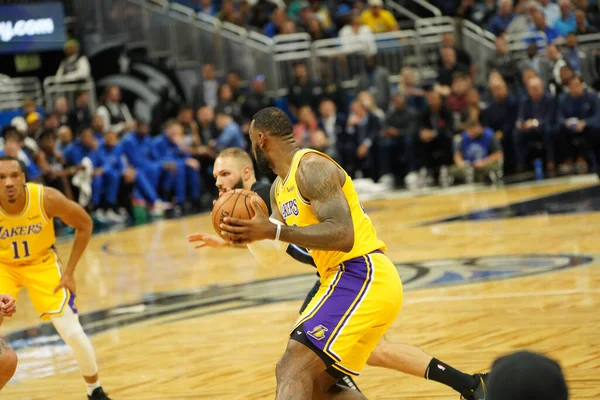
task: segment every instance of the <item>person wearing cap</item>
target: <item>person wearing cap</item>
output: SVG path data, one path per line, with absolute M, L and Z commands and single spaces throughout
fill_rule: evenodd
M 534 400 L 538 399 L 549 400 L 569 400 L 568 388 L 561 367 L 557 362 L 545 356 L 529 351 L 519 351 L 499 358 L 493 363 L 487 387 L 489 400 Z
M 91 78 L 91 71 L 88 58 L 80 53 L 79 43 L 75 40 L 68 40 L 65 45 L 64 50 L 66 56 L 60 64 L 56 74 L 57 79 L 68 81 L 85 80 Z
M 363 24 L 369 27 L 375 34 L 395 31 L 399 30 L 397 21 L 391 12 L 383 9 L 383 0 L 369 0 L 368 2 L 369 8 L 362 13 L 360 17 Z

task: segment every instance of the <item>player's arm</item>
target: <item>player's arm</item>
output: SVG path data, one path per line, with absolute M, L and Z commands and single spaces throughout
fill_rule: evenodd
M 93 223 L 91 218 L 80 205 L 68 199 L 60 192 L 52 188 L 44 187 L 44 208 L 47 216 L 51 218 L 55 217 L 59 218 L 66 224 L 75 229 L 74 239 L 70 256 L 60 284 L 57 288 L 66 287 L 73 292 L 75 291 L 73 275 L 77 265 L 83 253 L 89 242 L 93 228 Z

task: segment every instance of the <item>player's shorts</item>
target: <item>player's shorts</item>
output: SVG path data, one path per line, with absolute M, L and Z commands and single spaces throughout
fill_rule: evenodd
M 17 265 L 6 264 L 0 263 L 0 293 L 12 295 L 16 300 L 21 287 L 27 288 L 30 297 L 36 311 L 42 320 L 47 320 L 53 317 L 61 316 L 66 307 L 71 307 L 74 313 L 77 313 L 75 301 L 75 295 L 65 288 L 60 289 L 57 293 L 52 293 L 59 283 L 62 276 L 61 265 L 59 258 L 55 251 L 51 250 L 46 257 L 43 257 L 38 261 L 27 264 Z
M 402 284 L 396 268 L 380 250 L 366 255 L 346 261 L 330 274 L 322 277 L 319 290 L 299 318 L 291 332 L 292 339 L 296 339 L 299 335 L 304 337 L 301 342 L 308 339 L 313 350 L 317 349 L 323 354 L 318 354 L 323 360 L 330 359 L 326 364 L 345 374 L 358 375 L 365 365 L 371 353 L 400 311 L 403 295 Z

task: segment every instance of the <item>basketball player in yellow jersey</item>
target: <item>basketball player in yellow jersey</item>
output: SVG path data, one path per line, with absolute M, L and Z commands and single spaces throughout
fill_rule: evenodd
M 279 240 L 308 248 L 320 274 L 321 286 L 294 326 L 285 352 L 276 367 L 277 389 L 276 399 L 365 399 L 358 391 L 338 386 L 336 382 L 343 373 L 358 375 L 378 342 L 400 311 L 402 300 L 402 286 L 397 270 L 384 254 L 386 247 L 377 237 L 374 227 L 362 208 L 350 177 L 326 155 L 310 149 L 300 150 L 294 141 L 291 123 L 283 112 L 275 108 L 267 108 L 256 114 L 251 124 L 250 135 L 254 155 L 260 170 L 272 169 L 278 176 L 271 188 L 272 216 L 285 224 L 275 224 L 253 204 L 256 215 L 252 220 L 225 218 L 221 227 L 223 234 L 228 235 L 233 243 L 241 244 L 261 240 Z
M 25 176 L 17 159 L 7 156 L 0 156 L 0 293 L 6 293 L 16 299 L 19 291 L 23 286 L 27 288 L 35 309 L 43 320 L 50 320 L 65 343 L 70 346 L 88 388 L 88 399 L 99 400 L 109 400 L 99 383 L 97 365 L 93 348 L 79 322 L 75 305 L 76 284 L 73 276 L 78 262 L 88 244 L 93 228 L 92 220 L 82 207 L 68 199 L 55 189 L 46 188 L 41 185 L 25 182 Z M 61 262 L 54 248 L 55 240 L 53 217 L 58 217 L 65 223 L 75 229 L 72 251 L 63 274 Z

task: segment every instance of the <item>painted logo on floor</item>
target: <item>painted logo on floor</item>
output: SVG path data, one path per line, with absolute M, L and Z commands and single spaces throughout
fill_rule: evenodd
M 178 321 L 206 316 L 229 311 L 294 300 L 300 303 L 317 281 L 316 273 L 303 274 L 257 281 L 234 285 L 204 287 L 194 291 L 149 294 L 136 303 L 90 313 L 79 317 L 85 329 L 90 334 L 95 334 L 141 322 L 152 320 L 158 325 L 170 324 Z M 556 255 L 533 254 L 447 259 L 399 263 L 395 264 L 402 278 L 405 290 L 411 290 L 511 278 L 563 270 L 600 262 L 600 258 L 586 255 Z M 51 324 L 45 323 L 38 327 L 11 333 L 7 337 L 12 346 L 17 349 L 31 346 L 52 345 L 62 343 Z

